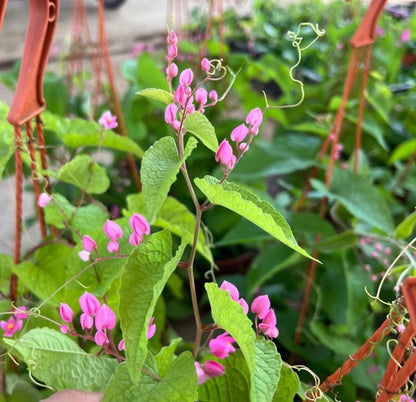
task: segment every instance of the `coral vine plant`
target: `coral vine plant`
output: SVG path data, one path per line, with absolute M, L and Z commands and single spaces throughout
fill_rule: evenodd
M 220 206 L 237 213 L 304 257 L 312 258 L 296 241 L 286 220 L 272 205 L 247 188 L 227 180 L 259 134 L 267 111 L 281 106 L 271 106 L 265 94 L 265 108 L 253 107 L 220 144 L 214 128 L 205 113 L 224 100 L 238 76 L 224 65 L 224 60 L 202 58 L 197 71 L 187 67 L 181 71 L 175 62 L 179 55 L 178 40 L 174 30 L 167 35 L 166 78 L 168 90 L 149 88 L 138 93 L 163 105 L 164 119 L 172 134 L 158 140 L 142 154 L 141 169 L 142 193 L 129 195 L 122 218 L 111 220 L 98 204 L 91 227 L 75 219 L 73 206 L 59 193 L 42 193 L 38 202 L 45 213 L 46 221 L 58 229 L 69 231 L 76 246 L 72 247 L 62 239 L 46 241 L 36 251 L 35 259 L 49 253 L 63 266 L 59 287 L 37 288 L 34 293 L 46 300 L 32 309 L 24 306 L 14 309 L 7 320 L 0 321 L 4 341 L 10 356 L 26 363 L 31 377 L 54 390 L 70 388 L 102 392 L 104 401 L 167 400 L 171 401 L 218 400 L 218 390 L 236 396 L 236 400 L 267 401 L 291 400 L 299 390 L 299 380 L 294 371 L 303 369 L 283 362 L 275 344 L 279 334 L 276 313 L 267 294 L 259 294 L 250 302 L 241 297 L 239 289 L 228 280 L 217 285 L 207 231 L 201 228 L 204 212 Z M 164 308 L 162 293 L 177 269 L 187 274 L 195 326 L 192 348 L 177 339 L 167 339 L 160 313 Z M 108 185 L 99 166 L 88 155 L 78 155 L 56 173 L 56 178 L 84 189 L 83 196 L 104 193 Z M 187 167 L 187 159 L 201 147 L 207 148 L 218 165 L 221 177 L 194 177 Z M 210 309 L 210 317 L 202 316 L 195 278 L 197 252 L 211 265 L 211 281 L 204 283 Z M 193 203 L 193 213 L 168 193 L 181 173 Z M 104 111 L 98 122 L 101 126 L 101 141 L 109 140 L 108 131 L 117 127 L 117 121 L 110 111 Z M 45 306 L 53 306 L 53 318 L 47 318 L 49 327 L 25 329 L 31 319 L 41 320 Z M 290 36 L 299 55 L 310 46 L 301 47 L 300 30 Z M 23 277 L 33 268 L 28 262 L 17 269 Z M 289 76 L 301 89 L 301 101 L 304 95 L 302 82 L 294 78 L 292 68 Z M 317 36 L 315 40 L 325 33 L 316 26 L 309 25 Z M 134 145 L 125 142 L 126 151 Z M 216 85 L 218 81 L 225 81 L 225 85 Z

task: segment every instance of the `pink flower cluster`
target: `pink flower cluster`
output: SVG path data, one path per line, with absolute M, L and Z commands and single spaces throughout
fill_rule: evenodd
M 390 246 L 385 246 L 382 244 L 369 237 L 362 237 L 359 242 L 361 248 L 366 255 L 373 260 L 386 267 L 390 265 L 389 255 L 390 256 L 392 250 Z M 370 276 L 371 281 L 376 282 L 380 279 L 385 275 L 385 271 L 374 273 L 372 268 L 370 264 L 365 264 L 364 269 Z M 389 276 L 387 279 L 391 281 L 393 278 Z
M 233 129 L 231 133 L 231 140 L 235 142 L 237 156 L 234 155 L 233 147 L 232 147 L 227 139 L 224 139 L 219 146 L 215 158 L 216 161 L 220 163 L 224 171 L 228 172 L 233 169 L 237 161 L 249 148 L 249 146 L 255 135 L 257 135 L 259 131 L 259 127 L 262 123 L 263 119 L 263 114 L 259 107 L 250 111 L 247 116 L 245 122 L 247 124 L 242 124 Z M 248 142 L 243 142 L 247 137 L 249 136 Z
M 194 102 L 194 94 L 195 99 L 198 104 L 198 111 L 204 114 L 205 107 L 214 105 L 218 99 L 218 95 L 214 90 L 209 93 L 201 86 L 194 91 L 192 90 L 191 85 L 194 79 L 194 72 L 189 68 L 181 72 L 179 79 L 179 85 L 174 93 L 174 103 L 169 104 L 165 110 L 165 122 L 170 125 L 172 129 L 179 134 L 182 120 L 186 119 L 186 115 L 190 115 L 194 113 L 196 109 Z M 177 76 L 179 72 L 177 65 L 172 61 L 178 56 L 177 41 L 177 37 L 175 31 L 170 31 L 167 38 L 168 48 L 168 53 L 167 57 L 168 65 L 166 69 L 166 78 L 171 88 L 172 79 Z M 208 74 L 211 68 L 209 60 L 205 58 L 201 62 L 201 70 Z M 207 104 L 209 98 L 212 102 Z
M 66 324 L 60 325 L 61 332 L 65 334 L 69 333 L 74 336 L 82 337 L 93 341 L 100 346 L 104 346 L 107 350 L 109 347 L 109 339 L 108 332 L 114 329 L 116 324 L 116 316 L 112 309 L 104 303 L 101 305 L 100 301 L 95 296 L 88 292 L 84 292 L 84 294 L 80 297 L 79 302 L 82 312 L 80 319 L 81 328 L 85 331 L 85 335 L 79 334 L 76 331 L 73 323 L 74 313 L 68 304 L 64 303 L 60 303 L 59 313 L 62 319 Z M 154 335 L 156 330 L 156 325 L 153 323 L 154 317 L 151 318 L 147 334 L 148 339 Z M 118 350 L 124 350 L 124 339 L 118 345 Z M 94 325 L 96 331 L 93 337 Z
M 23 324 L 23 320 L 27 319 L 28 315 L 27 315 L 25 306 L 21 306 L 16 308 L 11 317 L 6 321 L 0 321 L 0 328 L 4 331 L 3 336 L 6 337 L 11 337 L 15 333 L 21 329 Z
M 405 394 L 401 394 L 403 395 L 400 395 L 399 400 L 401 402 L 414 402 L 416 401 Z
M 133 231 L 129 238 L 129 243 L 134 246 L 138 246 L 144 241 L 144 235 L 150 234 L 150 226 L 146 219 L 141 214 L 135 213 L 129 218 L 129 223 L 133 230 Z M 120 251 L 119 239 L 123 238 L 123 232 L 120 226 L 115 222 L 107 219 L 103 227 L 104 232 L 109 239 L 107 246 L 107 250 L 111 253 L 119 253 Z M 95 252 L 98 257 L 96 242 L 89 235 L 84 235 L 82 242 L 83 246 L 83 250 L 79 252 L 79 257 L 84 261 L 88 261 L 90 257 L 91 252 Z

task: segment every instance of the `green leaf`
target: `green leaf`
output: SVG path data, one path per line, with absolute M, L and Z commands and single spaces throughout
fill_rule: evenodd
M 173 95 L 169 92 L 165 90 L 153 88 L 147 88 L 136 93 L 136 94 L 155 100 L 159 101 L 167 105 L 174 102 L 174 100 Z
M 70 338 L 55 330 L 48 328 L 36 328 L 22 335 L 17 341 L 12 339 L 3 338 L 3 342 L 10 347 L 11 353 L 17 353 L 26 363 L 31 374 L 38 379 L 57 390 L 70 388 L 88 391 L 103 391 L 110 378 L 116 369 L 117 363 L 115 359 L 87 354 Z
M 152 225 L 157 227 L 169 229 L 170 232 L 180 237 L 190 245 L 193 243 L 193 238 L 195 227 L 195 216 L 181 203 L 176 199 L 171 197 L 167 197 L 157 214 L 155 220 Z M 127 197 L 128 209 L 130 213 L 144 211 L 145 207 L 143 196 L 142 194 L 135 194 Z M 201 230 L 198 238 L 197 251 L 207 259 L 211 263 L 213 263 L 213 259 L 211 251 L 206 239 L 203 231 Z
M 14 152 L 14 146 L 13 142 L 14 138 L 14 129 L 12 125 L 7 121 L 7 117 L 9 110 L 8 106 L 4 102 L 0 102 L 0 179 L 2 178 L 3 172 L 7 163 L 12 156 Z
M 182 340 L 182 338 L 177 338 L 172 340 L 168 346 L 163 347 L 155 357 L 155 361 L 156 361 L 160 377 L 162 378 L 167 374 L 168 369 L 175 357 L 175 351 L 178 345 Z
M 56 243 L 42 247 L 35 252 L 35 265 L 28 261 L 21 263 L 13 268 L 14 273 L 18 276 L 20 281 L 37 296 L 41 299 L 46 299 L 64 283 L 66 279 L 66 267 L 68 258 L 73 249 L 63 244 Z M 60 304 L 60 295 L 63 293 L 58 293 L 49 302 L 57 306 Z
M 198 392 L 199 401 L 204 402 L 213 402 L 217 401 L 226 402 L 239 402 L 248 400 L 248 397 L 250 393 L 250 374 L 249 370 L 241 350 L 237 350 L 235 353 L 231 353 L 226 359 L 220 361 L 224 367 L 225 373 L 223 376 L 212 378 L 200 386 Z
M 406 141 L 402 142 L 395 148 L 390 157 L 388 163 L 391 164 L 400 160 L 407 159 L 413 155 L 416 151 L 416 139 L 411 139 Z
M 4 254 L 0 254 L 0 288 L 4 286 L 8 286 L 10 278 L 14 264 L 13 258 L 11 256 Z
M 121 280 L 120 293 L 120 304 L 119 309 L 121 326 L 126 347 L 126 354 L 129 373 L 134 383 L 140 379 L 140 372 L 147 354 L 147 329 L 157 301 L 168 279 L 175 269 L 187 245 L 183 242 L 172 259 L 171 254 L 171 234 L 165 229 L 148 237 L 137 250 L 133 252 L 126 262 Z
M 408 216 L 396 227 L 395 232 L 395 237 L 398 238 L 406 238 L 412 234 L 414 227 L 416 223 L 416 212 L 414 212 Z
M 281 362 L 280 356 L 277 352 L 275 346 L 272 342 L 261 339 L 256 339 L 256 335 L 252 327 L 252 323 L 248 318 L 239 304 L 231 299 L 228 292 L 218 288 L 217 284 L 213 283 L 206 283 L 205 287 L 208 294 L 213 319 L 218 326 L 229 332 L 238 344 L 245 358 L 250 374 L 251 385 L 250 392 L 251 401 L 255 402 L 260 401 L 268 402 L 272 399 L 278 385 Z
M 188 141 L 185 149 L 183 158 L 179 160 L 178 152 L 175 141 L 172 137 L 165 137 L 155 142 L 144 154 L 140 170 L 142 183 L 142 190 L 146 205 L 147 217 L 150 223 L 152 223 L 161 206 L 165 200 L 172 184 L 176 181 L 176 177 L 182 164 L 191 153 L 196 146 L 197 141 L 191 137 Z
M 101 207 L 96 204 L 90 204 L 78 208 L 76 212 L 72 217 L 70 221 L 71 226 L 76 229 L 80 231 L 81 235 L 84 235 L 89 233 L 93 230 L 98 227 L 102 228 L 104 224 L 108 218 L 108 215 L 105 211 L 105 207 Z
M 22 379 L 18 374 L 7 372 L 6 393 L 1 395 L 0 396 L 0 402 L 37 402 L 41 400 L 42 396 L 40 392 L 36 389 L 34 385 Z M 5 398 L 2 400 L 2 396 Z
M 346 231 L 339 234 L 330 237 L 322 241 L 315 244 L 314 247 L 315 249 L 320 250 L 331 253 L 331 252 L 344 250 L 355 246 L 359 237 L 351 231 Z
M 140 55 L 138 61 L 137 78 L 141 87 L 144 88 L 159 88 L 163 89 L 168 90 L 168 85 L 166 79 L 166 75 L 160 70 L 158 65 L 155 60 L 154 55 L 147 52 L 145 52 Z
M 298 377 L 296 373 L 288 367 L 284 365 L 282 365 L 278 387 L 273 399 L 273 402 L 293 402 L 295 396 L 299 389 L 300 382 Z
M 205 176 L 204 179 L 196 178 L 195 182 L 198 187 L 208 198 L 212 203 L 220 205 L 242 216 L 258 226 L 284 244 L 308 258 L 312 258 L 309 254 L 298 245 L 288 224 L 281 214 L 276 211 L 270 204 L 260 199 L 253 193 L 249 190 L 242 187 L 235 183 L 227 182 L 220 184 L 216 178 L 209 176 Z
M 55 74 L 50 72 L 46 72 L 44 76 L 43 83 L 43 94 L 47 107 L 50 112 L 64 116 L 68 113 L 68 100 L 69 102 L 68 86 L 64 82 L 62 78 Z
M 105 391 L 102 402 L 123 402 L 152 401 L 151 396 L 153 388 L 158 384 L 158 380 L 145 372 L 142 376 L 139 383 L 134 383 L 131 381 L 126 363 L 118 365 L 116 372 L 111 378 Z
M 214 127 L 212 125 L 206 117 L 206 116 L 199 112 L 196 112 L 191 115 L 187 115 L 187 116 L 184 122 L 184 127 L 187 131 L 191 133 L 201 141 L 207 148 L 216 153 L 218 149 L 218 142 Z
M 52 201 L 44 208 L 45 214 L 45 219 L 46 223 L 54 226 L 59 229 L 65 228 L 65 219 L 69 222 L 76 211 L 76 207 L 71 204 L 65 197 L 60 194 L 56 193 Z
M 325 185 L 317 180 L 311 180 L 312 186 L 324 195 L 332 198 L 338 201 L 355 217 L 367 223 L 388 233 L 393 231 L 393 222 L 391 213 L 386 202 L 379 192 L 367 178 L 343 169 L 335 168 L 329 190 Z
M 95 132 L 83 133 L 72 133 L 65 135 L 64 140 L 65 145 L 76 148 L 79 147 L 89 146 L 102 147 L 130 153 L 140 158 L 142 157 L 144 152 L 138 144 L 129 138 L 117 134 L 109 130 L 106 130 L 101 133 L 96 128 Z
M 169 367 L 166 374 L 160 383 L 156 385 L 152 393 L 152 401 L 179 402 L 193 402 L 198 399 L 197 384 L 197 376 L 194 363 L 194 359 L 191 352 L 186 351 L 181 354 L 175 359 Z
M 110 182 L 107 176 L 105 169 L 99 165 L 88 155 L 77 155 L 73 160 L 63 166 L 58 173 L 58 179 L 74 185 L 90 194 L 102 194 L 109 188 Z

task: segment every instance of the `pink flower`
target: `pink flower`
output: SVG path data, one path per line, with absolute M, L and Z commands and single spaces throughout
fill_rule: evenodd
M 406 328 L 404 324 L 398 324 L 396 328 L 397 332 L 401 334 Z
M 89 261 L 89 258 L 91 253 L 85 250 L 83 250 L 78 253 L 78 254 L 81 260 L 87 262 L 85 261 Z
M 91 329 L 93 326 L 94 321 L 92 316 L 86 313 L 82 313 L 80 317 L 80 323 L 83 330 L 87 329 Z
M 116 223 L 107 219 L 105 224 L 104 225 L 103 229 L 105 233 L 109 238 L 110 240 L 114 240 L 114 241 L 122 237 L 123 233 L 121 227 Z
M 239 292 L 236 286 L 229 282 L 225 280 L 221 283 L 220 289 L 228 291 L 232 300 L 237 301 L 239 300 Z
M 242 298 L 241 297 L 238 301 L 238 302 L 243 309 L 245 314 L 247 314 L 249 310 L 249 307 L 247 302 Z
M 107 248 L 108 252 L 112 253 L 116 253 L 119 252 L 120 248 L 119 244 L 117 240 L 110 240 L 108 244 L 107 243 Z
M 97 245 L 95 241 L 89 236 L 88 235 L 84 235 L 82 242 L 83 246 L 83 249 L 88 252 L 92 252 L 93 250 L 97 250 Z
M 165 121 L 170 125 L 172 125 L 176 119 L 178 108 L 175 103 L 172 103 L 168 105 L 165 110 Z
M 21 307 L 16 307 L 14 312 L 14 316 L 19 320 L 23 320 L 28 318 L 28 316 L 26 312 L 27 311 L 25 306 L 19 306 Z
M 110 342 L 109 341 L 105 332 L 100 330 L 98 330 L 95 335 L 94 339 L 96 344 L 100 346 L 102 346 L 106 343 Z
M 403 43 L 411 41 L 410 40 L 410 30 L 408 29 L 404 29 L 402 33 L 401 32 L 401 36 L 400 38 Z
M 198 380 L 198 385 L 200 385 L 204 383 L 210 379 L 210 376 L 207 375 L 201 366 L 199 362 L 194 362 Z
M 171 63 L 166 69 L 166 74 L 167 78 L 169 81 L 173 79 L 173 78 L 177 76 L 178 72 L 178 68 L 176 64 L 175 63 Z
M 217 151 L 215 158 L 215 160 L 228 168 L 228 169 L 232 169 L 235 163 L 235 157 L 233 154 L 233 150 L 227 139 L 224 139 L 221 143 Z
M 68 334 L 66 333 L 70 332 L 70 329 L 67 324 L 64 324 L 60 326 L 60 331 L 64 334 Z
M 193 114 L 195 111 L 195 107 L 193 103 L 188 103 L 188 105 L 186 107 L 186 113 L 189 114 Z
M 167 37 L 167 43 L 171 45 L 176 45 L 178 40 L 177 37 L 176 33 L 174 31 L 170 31 Z
M 278 336 L 279 332 L 276 326 L 276 317 L 273 309 L 270 309 L 269 311 L 264 318 L 261 324 L 259 324 L 259 328 L 264 334 L 270 338 L 275 338 Z
M 376 36 L 383 37 L 385 34 L 385 32 L 383 28 L 379 26 L 376 26 L 375 32 Z
M 204 105 L 207 103 L 208 95 L 207 91 L 203 88 L 201 87 L 196 91 L 195 96 L 196 101 L 199 103 L 199 109 L 202 110 L 203 110 Z
M 209 60 L 207 58 L 203 58 L 201 61 L 201 67 L 202 71 L 207 72 L 209 71 L 211 67 L 210 64 Z
M 391 252 L 391 248 L 390 247 L 386 247 L 384 250 L 384 254 L 387 255 L 389 255 Z
M 104 112 L 103 113 L 99 119 L 98 122 L 105 130 L 116 128 L 118 125 L 117 121 L 117 117 L 112 115 L 111 113 L 112 112 L 108 110 Z
M 124 339 L 121 339 L 117 347 L 119 351 L 124 351 L 125 349 L 125 343 Z
M 115 327 L 116 323 L 116 317 L 113 311 L 105 304 L 103 304 L 98 310 L 96 314 L 95 321 L 95 325 L 98 331 L 99 330 L 109 329 L 111 330 Z
M 42 208 L 46 207 L 48 205 L 52 198 L 49 194 L 45 193 L 41 193 L 38 200 L 38 206 Z
M 247 143 L 242 142 L 242 143 L 239 144 L 239 150 L 243 153 L 247 152 L 249 149 L 249 147 Z
M 10 317 L 8 321 L 1 321 L 0 324 L 0 328 L 4 331 L 5 331 L 3 335 L 5 337 L 11 337 L 13 334 L 21 329 L 23 321 L 18 319 L 16 320 L 15 321 L 14 317 Z
M 235 352 L 235 349 L 232 344 L 236 341 L 230 336 L 226 332 L 225 334 L 220 335 L 216 338 L 210 340 L 209 345 L 212 354 L 216 357 L 220 359 L 224 359 L 224 358 L 228 357 L 229 353 Z
M 72 322 L 74 313 L 73 312 L 69 305 L 65 303 L 62 303 L 60 304 L 59 313 L 63 321 L 68 323 Z
M 254 127 L 259 127 L 261 124 L 263 119 L 263 115 L 260 108 L 258 107 L 256 108 L 251 110 L 248 114 L 246 118 L 246 123 Z
M 189 87 L 193 80 L 193 73 L 191 69 L 189 68 L 187 69 L 185 69 L 180 75 L 180 79 L 179 77 L 180 84 L 184 87 Z
M 150 233 L 150 226 L 146 219 L 141 215 L 136 213 L 135 213 L 130 217 L 129 222 L 130 226 L 132 227 L 134 232 L 141 235 L 145 234 L 149 235 Z
M 174 94 L 174 102 L 184 107 L 186 102 L 187 96 L 185 92 L 185 88 L 181 85 L 179 85 Z M 176 111 L 175 113 L 175 119 L 176 117 Z M 165 116 L 165 121 L 166 119 L 166 114 Z
M 214 90 L 213 90 L 209 92 L 209 99 L 213 102 L 211 103 L 216 104 L 218 100 L 218 95 L 216 91 Z
M 224 366 L 216 361 L 208 360 L 204 362 L 205 372 L 209 377 L 218 377 L 223 375 L 224 373 Z
M 415 402 L 414 400 L 405 394 L 401 394 L 403 395 L 400 395 L 399 401 L 402 402 Z
M 167 59 L 170 63 L 171 62 L 177 57 L 178 53 L 178 49 L 176 45 L 174 44 L 172 44 L 168 46 L 168 54 Z
M 149 323 L 149 325 L 147 333 L 147 339 L 149 339 L 153 337 L 156 331 L 156 324 L 153 324 L 154 318 L 155 317 L 152 317 Z
M 262 320 L 265 318 L 269 311 L 271 306 L 270 300 L 268 296 L 266 295 L 262 295 L 257 297 L 253 300 L 253 301 L 251 305 L 251 312 L 255 314 Z
M 383 249 L 383 245 L 379 243 L 377 243 L 375 244 L 375 248 L 377 251 L 381 251 Z
M 246 126 L 245 124 L 242 124 L 233 129 L 233 130 L 231 133 L 231 140 L 238 143 L 244 140 L 247 136 L 249 132 L 249 130 Z
M 100 307 L 100 303 L 98 299 L 93 295 L 89 292 L 85 291 L 83 295 L 80 297 L 79 302 L 82 311 L 87 314 L 92 316 L 92 315 L 96 313 Z

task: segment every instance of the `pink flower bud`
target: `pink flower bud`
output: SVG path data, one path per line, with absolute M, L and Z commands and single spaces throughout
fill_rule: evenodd
M 105 130 L 116 128 L 118 125 L 117 121 L 117 117 L 112 115 L 111 112 L 111 111 L 106 110 L 108 111 L 103 112 L 101 116 L 98 121 L 98 122 Z
M 130 217 L 129 222 L 130 226 L 132 227 L 134 232 L 138 234 L 145 234 L 149 235 L 150 233 L 150 228 L 149 224 L 145 218 L 142 215 L 135 213 Z
M 92 315 L 96 313 L 100 307 L 100 303 L 98 299 L 93 295 L 89 292 L 85 291 L 83 295 L 80 297 L 79 302 L 82 311 L 87 314 L 92 316 Z
M 83 330 L 87 329 L 91 329 L 93 327 L 94 321 L 92 316 L 86 313 L 82 313 L 80 317 L 80 323 Z
M 250 132 L 254 135 L 258 135 L 259 129 L 259 127 L 257 126 L 253 126 L 250 128 Z
M 117 347 L 119 351 L 124 351 L 125 349 L 125 343 L 124 339 L 121 339 L 120 342 L 119 342 Z
M 228 291 L 232 300 L 237 301 L 239 300 L 239 292 L 236 286 L 229 282 L 225 280 L 221 283 L 220 289 Z
M 208 360 L 204 363 L 205 371 L 205 373 L 210 377 L 218 377 L 223 375 L 224 373 L 224 366 L 216 361 Z
M 215 158 L 216 161 L 221 163 L 221 164 L 226 166 L 231 169 L 235 162 L 235 157 L 233 154 L 233 150 L 230 144 L 229 144 L 228 140 L 224 139 L 221 143 L 217 151 Z
M 95 323 L 96 328 L 99 330 L 108 329 L 112 330 L 115 327 L 116 323 L 116 317 L 113 311 L 105 304 L 103 304 L 98 310 L 96 314 Z
M 171 125 L 176 119 L 176 116 L 178 109 L 176 105 L 177 104 L 172 103 L 168 105 L 165 110 L 165 121 L 169 124 Z
M 184 106 L 186 102 L 187 95 L 186 95 L 184 87 L 181 85 L 179 85 L 174 94 L 174 99 L 175 103 L 176 103 L 184 107 Z M 176 117 L 176 112 L 175 115 Z
M 238 143 L 244 140 L 247 136 L 249 132 L 249 130 L 246 126 L 245 124 L 242 124 L 233 129 L 233 130 L 231 133 L 231 140 Z
M 193 80 L 193 73 L 191 69 L 189 68 L 187 69 L 185 69 L 180 75 L 180 76 L 179 80 L 181 85 L 185 87 L 189 87 Z
M 177 36 L 175 32 L 174 31 L 170 31 L 167 37 L 167 43 L 171 45 L 176 45 L 177 43 Z
M 61 333 L 66 334 L 70 331 L 70 329 L 67 324 L 64 324 L 60 326 L 60 329 Z
M 238 300 L 238 304 L 239 303 L 242 308 L 243 306 L 244 313 L 247 314 L 249 310 L 249 307 L 246 301 L 244 300 L 246 299 L 241 298 Z
M 78 254 L 81 260 L 87 262 L 85 261 L 89 261 L 89 258 L 91 253 L 85 250 L 83 250 L 78 253 Z
M 129 244 L 133 246 L 138 246 L 142 243 L 144 238 L 143 235 L 139 235 L 133 232 L 130 236 L 129 239 Z
M 100 346 L 102 346 L 106 343 L 109 343 L 109 341 L 105 332 L 100 330 L 98 330 L 95 335 L 94 339 L 96 344 Z
M 28 316 L 26 312 L 27 311 L 25 306 L 20 306 L 15 308 L 14 316 L 19 320 L 23 320 L 28 318 Z
M 400 38 L 403 43 L 405 42 L 409 42 L 410 40 L 410 30 L 408 29 L 404 29 L 402 33 L 401 32 L 401 36 Z
M 171 63 L 166 69 L 166 75 L 168 80 L 172 80 L 172 78 L 176 77 L 178 73 L 178 68 L 176 64 L 175 63 Z
M 39 207 L 43 208 L 47 206 L 51 200 L 52 198 L 49 194 L 45 193 L 41 193 L 39 197 L 38 202 Z
M 119 252 L 120 248 L 119 244 L 117 240 L 110 240 L 108 244 L 107 245 L 107 249 L 109 253 L 115 253 Z
M 192 114 L 195 112 L 195 107 L 193 103 L 189 103 L 186 107 L 186 113 L 191 115 Z
M 256 297 L 253 301 L 251 305 L 251 312 L 255 314 L 262 320 L 265 318 L 269 311 L 271 305 L 269 297 L 266 295 L 263 295 Z
M 396 328 L 397 332 L 401 334 L 406 328 L 405 325 L 401 324 L 398 324 Z
M 63 321 L 68 323 L 72 322 L 74 313 L 73 312 L 69 305 L 65 303 L 61 303 L 60 306 L 59 313 Z
M 264 334 L 270 338 L 275 338 L 278 336 L 279 332 L 277 328 L 276 327 L 276 317 L 273 309 L 270 309 L 269 311 L 264 318 L 261 324 L 259 324 L 259 328 Z
M 263 115 L 260 108 L 258 107 L 256 108 L 251 110 L 248 114 L 246 118 L 246 122 L 247 124 L 255 127 L 259 127 L 261 124 L 263 119 Z
M 249 149 L 248 143 L 245 143 L 243 142 L 239 144 L 239 150 L 243 153 L 247 152 Z
M 200 385 L 204 383 L 210 379 L 210 378 L 205 372 L 201 366 L 199 362 L 194 362 L 198 380 L 198 385 Z
M 153 324 L 154 318 L 155 317 L 152 317 L 149 323 L 147 334 L 147 339 L 149 339 L 153 337 L 156 331 L 156 324 Z
M 85 251 L 92 252 L 93 250 L 97 250 L 97 245 L 95 241 L 89 236 L 88 235 L 84 235 L 82 242 L 83 246 L 83 248 Z
M 201 61 L 201 68 L 204 72 L 208 72 L 210 69 L 211 68 L 209 60 L 207 58 L 203 58 Z
M 196 91 L 195 96 L 196 101 L 200 104 L 200 107 L 203 107 L 207 102 L 208 93 L 207 92 L 204 88 L 201 87 Z
M 213 104 L 217 103 L 218 97 L 218 95 L 216 91 L 215 90 L 211 90 L 213 91 L 210 91 L 209 95 L 209 99 L 211 100 Z
M 117 240 L 117 239 L 122 237 L 123 233 L 121 227 L 116 223 L 107 219 L 105 224 L 104 225 L 103 229 L 105 233 L 109 238 L 111 240 Z
M 210 340 L 209 345 L 212 354 L 218 358 L 221 359 L 228 357 L 229 353 L 235 352 L 235 349 L 232 344 L 236 341 L 230 336 L 225 333 L 221 335 L 216 338 Z
M 172 62 L 177 56 L 178 54 L 178 50 L 176 45 L 174 44 L 170 45 L 169 44 L 168 51 L 168 55 L 167 57 L 168 61 Z

